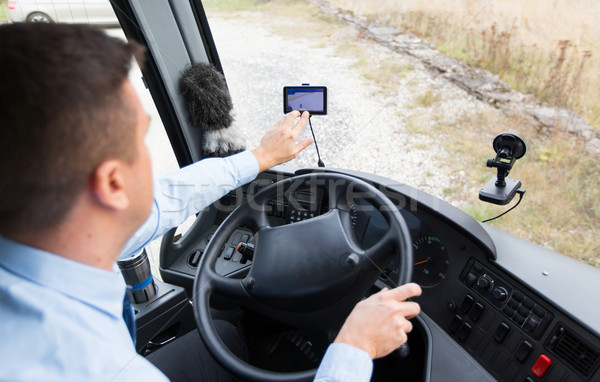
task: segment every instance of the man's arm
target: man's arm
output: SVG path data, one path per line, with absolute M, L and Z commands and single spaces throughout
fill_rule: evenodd
M 225 158 L 208 158 L 185 167 L 175 172 L 162 177 L 154 183 L 154 203 L 150 216 L 128 241 L 121 252 L 120 259 L 135 255 L 151 241 L 184 222 L 188 217 L 199 212 L 232 190 L 253 180 L 258 173 L 294 158 L 313 142 L 310 138 L 297 142 L 298 137 L 310 116 L 306 111 L 296 123 L 296 119 L 301 116 L 297 110 L 285 115 L 266 132 L 258 148 L 252 151 L 247 151 Z
M 383 290 L 358 303 L 346 320 L 334 342 L 328 349 L 322 361 L 315 378 L 315 382 L 328 382 L 341 381 L 350 382 L 369 381 L 372 373 L 372 360 L 378 358 L 386 356 L 406 342 L 408 333 L 412 330 L 412 323 L 408 320 L 414 317 L 420 312 L 419 304 L 404 300 L 421 294 L 421 288 L 416 284 L 410 283 L 391 290 Z

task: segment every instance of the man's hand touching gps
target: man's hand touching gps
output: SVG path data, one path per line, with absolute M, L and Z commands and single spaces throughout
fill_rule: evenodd
M 313 138 L 307 138 L 298 142 L 298 137 L 309 119 L 309 112 L 303 112 L 301 116 L 300 111 L 293 111 L 288 113 L 277 122 L 264 135 L 258 148 L 252 151 L 259 164 L 259 171 L 261 172 L 274 166 L 288 161 L 294 158 L 303 150 L 313 142 Z M 294 122 L 299 116 L 300 118 L 295 124 Z

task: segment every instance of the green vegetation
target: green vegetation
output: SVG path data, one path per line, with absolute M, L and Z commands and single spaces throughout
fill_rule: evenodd
M 247 0 L 229 0 L 225 1 L 217 0 L 210 0 L 206 1 L 203 1 L 203 4 L 206 9 L 215 12 L 236 12 L 245 11 L 256 10 L 259 4 L 259 1 Z
M 7 4 L 8 0 L 0 0 L 0 23 L 3 23 L 11 21 L 10 20 L 8 13 L 8 6 Z
M 439 95 L 435 93 L 431 90 L 430 89 L 425 92 L 425 93 L 421 95 L 417 98 L 417 102 L 420 106 L 425 107 L 429 107 L 433 105 L 435 103 L 439 101 Z
M 465 175 L 457 179 L 452 188 L 443 190 L 447 200 L 455 202 L 466 212 L 479 221 L 499 215 L 511 206 L 496 206 L 478 201 L 477 191 L 496 173 L 485 166 L 486 160 L 494 155 L 488 145 L 481 145 L 482 137 L 494 136 L 508 128 L 528 138 L 529 153 L 517 163 L 511 172 L 511 177 L 521 180 L 526 193 L 522 202 L 516 210 L 489 224 L 556 251 L 566 254 L 600 268 L 600 259 L 597 255 L 600 251 L 600 208 L 597 203 L 600 198 L 600 162 L 595 158 L 585 154 L 581 143 L 564 133 L 557 133 L 552 136 L 537 134 L 537 127 L 530 120 L 515 116 L 505 116 L 496 112 L 487 114 L 478 114 L 466 116 L 455 124 L 437 122 L 439 128 L 434 131 L 421 131 L 421 133 L 434 135 L 454 160 L 446 163 L 446 172 L 453 174 L 464 171 Z M 517 196 L 510 205 L 517 203 Z

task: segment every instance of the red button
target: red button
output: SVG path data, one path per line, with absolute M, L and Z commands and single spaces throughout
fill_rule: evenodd
M 534 365 L 531 370 L 534 375 L 539 378 L 543 377 L 545 373 L 549 367 L 551 365 L 552 361 L 549 357 L 542 353 Z

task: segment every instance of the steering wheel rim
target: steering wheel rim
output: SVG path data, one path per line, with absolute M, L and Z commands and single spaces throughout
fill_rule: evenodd
M 267 187 L 244 202 L 225 219 L 214 234 L 199 263 L 193 288 L 194 315 L 201 339 L 212 356 L 226 369 L 238 377 L 252 381 L 274 381 L 295 382 L 312 380 L 317 369 L 287 373 L 276 372 L 258 368 L 241 360 L 227 349 L 216 333 L 210 314 L 210 297 L 213 292 L 221 293 L 245 306 L 285 322 L 301 323 L 307 327 L 324 315 L 336 314 L 345 318 L 353 307 L 374 283 L 381 271 L 381 265 L 390 261 L 399 251 L 398 285 L 410 282 L 412 270 L 412 250 L 409 229 L 397 208 L 383 193 L 364 181 L 343 174 L 317 173 L 303 175 L 284 180 Z M 266 210 L 270 201 L 283 194 L 287 198 L 293 191 L 308 185 L 327 186 L 329 199 L 329 213 L 301 222 L 274 228 L 269 226 Z M 295 263 L 283 270 L 283 276 L 271 268 L 261 273 L 261 268 L 273 263 L 276 255 L 272 254 L 274 246 L 267 243 L 293 240 L 299 230 L 306 230 L 316 247 L 309 251 L 309 260 L 304 259 L 304 253 L 296 251 L 297 256 L 286 256 L 284 263 L 290 263 L 299 258 L 300 264 L 312 266 L 314 260 L 326 276 L 333 273 L 334 283 L 326 290 L 317 288 L 316 292 L 300 277 L 292 273 Z M 223 246 L 233 230 L 242 225 L 249 227 L 257 236 L 256 250 L 250 273 L 243 279 L 231 279 L 217 274 L 215 264 Z M 352 234 L 353 230 L 349 215 L 355 197 L 370 201 L 384 217 L 388 224 L 388 230 L 376 244 L 366 249 L 360 248 Z M 287 292 L 274 292 L 286 287 L 273 288 L 269 283 L 284 284 L 295 294 L 290 303 L 281 297 Z M 323 242 L 323 231 L 330 231 L 332 226 L 335 233 L 335 246 Z M 306 307 L 314 300 L 321 300 L 325 294 L 329 299 L 300 313 L 294 310 L 299 306 Z M 326 257 L 333 252 L 333 260 Z M 308 252 L 304 247 L 300 251 Z

